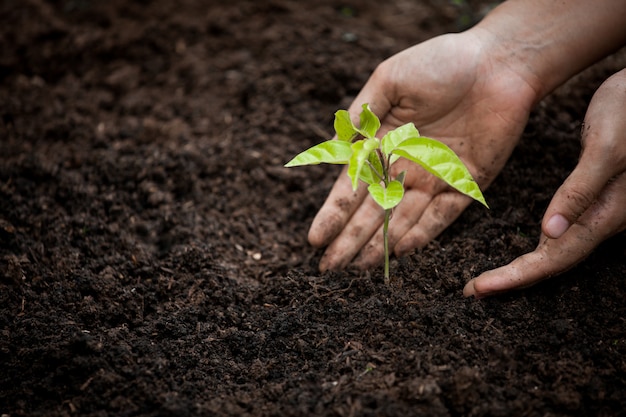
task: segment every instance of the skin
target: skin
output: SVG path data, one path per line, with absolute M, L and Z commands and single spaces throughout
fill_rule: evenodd
M 596 92 L 586 114 L 582 135 L 583 151 L 578 165 L 555 194 L 543 218 L 540 242 L 535 250 L 516 259 L 508 265 L 484 273 L 468 282 L 463 291 L 464 295 L 480 298 L 518 288 L 522 288 L 565 271 L 584 259 L 604 240 L 626 228 L 626 70 L 622 70 L 607 80 Z
M 407 122 L 414 122 L 423 135 L 437 138 L 452 148 L 465 163 L 482 189 L 488 187 L 502 169 L 520 138 L 533 106 L 563 82 L 626 43 L 626 2 L 573 0 L 565 2 L 550 0 L 509 0 L 490 13 L 480 24 L 465 32 L 440 36 L 403 51 L 380 64 L 349 108 L 357 124 L 361 105 L 367 103 L 382 121 L 380 135 Z M 541 241 L 535 250 L 498 269 L 486 272 L 467 283 L 463 295 L 479 298 L 530 285 L 568 269 L 583 259 L 602 241 L 626 227 L 626 119 L 626 70 L 612 77 L 598 90 L 589 106 L 582 136 L 583 150 L 579 164 L 555 195 L 543 219 Z M 382 209 L 368 196 L 365 186 L 353 193 L 345 170 L 338 178 L 309 230 L 309 241 L 315 247 L 327 247 L 320 263 L 320 270 L 335 270 L 351 265 L 367 269 L 382 262 Z M 407 169 L 405 198 L 395 210 L 389 228 L 389 243 L 398 257 L 424 246 L 449 226 L 472 201 L 456 192 L 414 164 L 401 160 L 392 167 L 393 175 Z

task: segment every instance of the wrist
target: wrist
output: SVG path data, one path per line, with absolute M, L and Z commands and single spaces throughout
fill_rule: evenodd
M 626 16 L 626 1 L 600 0 L 593 2 L 582 0 L 574 0 L 563 3 L 550 0 L 510 0 L 505 2 L 490 13 L 476 26 L 468 31 L 480 41 L 487 60 L 496 68 L 509 70 L 519 75 L 535 92 L 535 104 L 574 75 L 606 56 L 614 52 L 626 43 L 626 30 L 623 23 Z

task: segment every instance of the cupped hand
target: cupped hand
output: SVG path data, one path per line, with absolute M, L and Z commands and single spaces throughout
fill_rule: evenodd
M 508 265 L 484 273 L 467 283 L 464 289 L 464 295 L 480 298 L 518 288 L 528 287 L 544 279 L 565 271 L 580 262 L 603 241 L 609 237 L 626 229 L 626 68 L 605 81 L 593 96 L 586 114 L 582 132 L 582 151 L 579 163 L 554 196 L 544 216 L 540 243 L 535 250 L 516 259 Z
M 368 103 L 381 120 L 381 129 L 377 136 L 382 137 L 387 131 L 412 121 L 422 134 L 443 141 L 459 155 L 483 190 L 488 186 L 500 171 L 517 143 L 538 93 L 528 80 L 507 65 L 507 60 L 495 55 L 488 35 L 475 32 L 440 36 L 403 51 L 379 65 L 348 110 L 357 123 L 362 103 Z M 315 218 L 309 232 L 309 240 L 312 245 L 327 248 L 320 262 L 321 271 L 339 269 L 352 264 L 362 269 L 381 263 L 383 258 L 382 229 L 384 212 L 368 195 L 363 183 L 355 193 L 344 170 L 337 180 L 324 204 Z M 404 200 L 394 210 L 389 227 L 389 245 L 398 256 L 425 245 L 454 221 L 472 200 L 452 189 L 413 163 L 399 159 L 392 168 L 392 174 L 407 170 Z

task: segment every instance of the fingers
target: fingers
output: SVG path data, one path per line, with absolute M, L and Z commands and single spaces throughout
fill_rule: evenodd
M 581 261 L 604 240 L 614 234 L 626 228 L 626 175 L 624 173 L 607 185 L 599 197 L 583 215 L 558 239 L 552 239 L 542 235 L 539 245 L 533 252 L 523 255 L 507 265 L 484 273 L 468 282 L 463 291 L 465 297 L 473 296 L 481 298 L 515 289 L 527 287 L 545 279 L 565 271 Z
M 350 179 L 347 174 L 347 168 L 345 166 L 332 188 L 325 202 L 315 217 L 309 230 L 308 239 L 311 245 L 315 247 L 323 247 L 328 245 L 342 230 L 364 199 L 367 194 L 367 188 L 362 186 L 358 188 L 356 192 L 353 191 Z
M 431 195 L 425 191 L 419 190 L 407 190 L 403 200 L 393 211 L 388 230 L 389 245 L 390 251 L 404 234 L 408 230 L 415 225 L 431 200 Z M 358 256 L 354 261 L 355 266 L 362 269 L 366 269 L 374 266 L 380 264 L 384 257 L 383 233 L 381 225 L 375 232 L 367 244 L 363 247 Z
M 389 246 L 396 256 L 404 256 L 417 248 L 421 248 L 437 236 L 455 220 L 472 200 L 454 191 L 445 192 L 438 194 L 433 198 L 431 193 L 421 190 L 410 190 L 405 196 L 405 201 L 395 209 L 389 227 Z M 384 256 L 382 227 L 380 228 L 362 250 L 354 262 L 355 266 L 362 269 L 370 268 L 380 263 Z
M 544 216 L 541 230 L 550 238 L 555 239 L 561 237 L 571 225 L 575 223 L 579 217 L 583 213 L 591 206 L 606 183 L 615 174 L 608 163 L 599 163 L 586 155 L 590 154 L 583 154 L 583 157 L 575 169 L 555 194 Z
M 590 241 L 586 239 L 579 233 L 584 232 L 582 226 L 574 226 L 559 240 L 549 239 L 542 235 L 542 241 L 535 251 L 524 255 L 516 259 L 508 265 L 486 272 L 468 282 L 463 289 L 463 296 L 468 297 L 473 296 L 478 299 L 517 289 L 524 288 L 564 271 L 584 258 L 593 248 Z M 579 245 L 579 238 L 586 243 L 584 248 Z
M 455 221 L 465 208 L 471 203 L 471 199 L 455 191 L 446 191 L 435 196 L 430 203 L 417 223 L 410 228 L 407 233 L 402 236 L 394 247 L 394 253 L 398 256 L 403 256 L 415 249 L 423 247 L 436 237 L 451 224 Z
M 321 271 L 342 269 L 348 265 L 363 246 L 370 240 L 372 236 L 380 227 L 384 219 L 384 210 L 372 199 L 368 197 L 360 204 L 349 221 L 328 247 L 325 252 L 320 261 L 319 267 Z
M 364 200 L 367 194 L 367 188 L 362 183 L 355 193 L 352 189 L 351 181 L 347 175 L 347 167 L 345 167 L 340 174 L 326 200 L 314 219 L 309 231 L 308 238 L 311 245 L 315 247 L 323 247 L 329 244 L 337 237 Z M 382 120 L 388 112 L 391 106 L 390 102 L 386 97 L 384 67 L 382 63 L 373 74 L 355 99 L 348 110 L 353 119 L 353 123 L 358 124 L 362 104 L 369 103 L 373 112 Z M 389 126 L 383 126 L 378 136 L 389 130 Z M 329 266 L 333 264 L 334 257 L 331 257 Z M 345 242 L 337 245 L 344 246 Z

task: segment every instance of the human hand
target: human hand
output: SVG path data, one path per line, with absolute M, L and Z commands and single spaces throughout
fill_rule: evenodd
M 535 250 L 516 259 L 508 265 L 484 273 L 468 282 L 464 289 L 464 295 L 480 298 L 518 288 L 526 287 L 571 268 L 582 260 L 604 240 L 626 228 L 626 68 L 606 80 L 593 96 L 586 114 L 582 132 L 582 152 L 579 163 L 554 196 L 543 218 L 541 241 Z
M 412 121 L 422 134 L 442 141 L 454 150 L 467 166 L 481 188 L 486 188 L 498 174 L 514 148 L 527 121 L 530 109 L 537 98 L 537 92 L 523 75 L 517 72 L 503 59 L 494 54 L 489 36 L 481 36 L 480 32 L 466 32 L 462 34 L 440 36 L 401 52 L 380 65 L 349 108 L 357 123 L 362 103 L 368 103 L 381 120 L 380 137 L 390 130 Z M 326 201 L 314 220 L 309 233 L 309 242 L 316 247 L 328 246 L 320 262 L 320 270 L 340 269 L 351 263 L 360 268 L 366 268 L 380 263 L 383 258 L 382 231 L 383 211 L 367 194 L 366 188 L 362 186 L 353 194 L 349 178 L 344 171 L 337 180 Z M 398 256 L 425 245 L 452 223 L 472 200 L 450 188 L 415 164 L 400 159 L 392 168 L 393 176 L 406 169 L 404 200 L 394 210 L 389 227 L 389 246 Z

